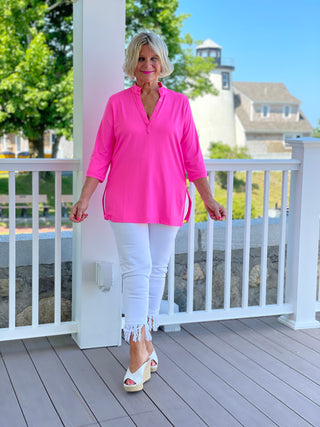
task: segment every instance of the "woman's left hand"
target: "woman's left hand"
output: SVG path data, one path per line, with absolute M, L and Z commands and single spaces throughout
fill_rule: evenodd
M 212 220 L 218 221 L 222 221 L 226 219 L 226 212 L 225 208 L 216 201 L 213 199 L 208 202 L 204 202 L 205 207 L 208 213 Z

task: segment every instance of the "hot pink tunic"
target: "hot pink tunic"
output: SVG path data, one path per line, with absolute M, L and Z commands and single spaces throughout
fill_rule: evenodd
M 197 134 L 188 99 L 185 95 L 170 90 L 159 84 L 160 97 L 150 120 L 146 114 L 140 96 L 141 88 L 136 85 L 111 96 L 108 102 L 98 132 L 95 145 L 87 172 L 87 176 L 95 178 L 103 182 L 110 165 L 110 169 L 103 200 L 104 218 L 115 222 L 142 223 L 156 223 L 177 226 L 183 225 L 185 202 L 187 193 L 186 180 L 186 171 L 190 181 L 207 176 Z

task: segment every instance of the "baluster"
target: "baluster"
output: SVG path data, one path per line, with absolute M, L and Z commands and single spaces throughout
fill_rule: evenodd
M 265 171 L 264 176 L 264 188 L 263 211 L 263 225 L 262 238 L 261 259 L 260 282 L 260 306 L 265 306 L 266 302 L 266 292 L 267 270 L 267 265 L 268 243 L 268 217 L 269 199 L 270 177 L 270 171 Z
M 168 315 L 173 315 L 174 313 L 174 298 L 175 270 L 175 245 L 173 245 L 173 250 L 170 259 L 168 269 Z
M 62 188 L 61 172 L 56 170 L 55 183 L 55 298 L 55 315 L 54 322 L 57 324 L 61 323 L 61 186 Z
M 284 304 L 284 282 L 285 260 L 286 234 L 287 214 L 287 204 L 288 182 L 288 171 L 283 171 L 282 176 L 282 185 L 281 206 L 280 229 L 279 253 L 278 258 L 278 279 L 277 300 L 277 304 Z
M 206 311 L 210 311 L 212 308 L 212 284 L 213 262 L 213 227 L 214 221 L 210 217 L 208 213 L 207 218 L 207 243 L 206 266 L 206 298 L 205 307 Z M 215 173 L 210 171 L 209 176 L 209 184 L 212 191 L 214 197 L 214 185 Z
M 187 313 L 193 313 L 193 298 L 194 276 L 194 248 L 195 226 L 195 187 L 193 183 L 190 183 L 189 189 L 192 205 L 191 213 L 189 222 L 188 227 L 188 256 L 187 279 Z
M 16 222 L 15 199 L 15 172 L 10 170 L 9 175 L 9 329 L 15 329 L 16 303 L 16 239 L 15 232 Z
M 252 187 L 252 172 L 247 170 L 246 175 L 246 192 L 245 211 L 244 234 L 243 257 L 243 264 L 242 287 L 242 308 L 244 309 L 248 308 L 249 290 L 249 271 L 250 249 L 250 243 L 251 221 L 251 209 Z
M 39 171 L 32 171 L 32 193 L 33 197 L 32 212 L 32 327 L 38 326 L 39 322 Z
M 233 183 L 234 173 L 229 171 L 227 177 L 227 211 L 226 228 L 226 232 L 225 259 L 225 263 L 224 298 L 224 309 L 226 310 L 230 309 L 230 301 L 231 279 L 231 268 L 232 246 L 232 215 L 233 193 Z

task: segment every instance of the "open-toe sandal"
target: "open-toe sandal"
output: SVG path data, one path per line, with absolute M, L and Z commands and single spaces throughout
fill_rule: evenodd
M 150 369 L 151 373 L 153 373 L 157 371 L 158 367 L 158 357 L 155 350 L 153 348 L 153 351 L 149 357 L 150 365 Z M 155 364 L 153 366 L 152 364 L 152 360 Z
M 143 384 L 150 379 L 151 376 L 150 371 L 150 359 L 148 359 L 136 372 L 132 373 L 131 372 L 129 368 L 128 368 L 126 373 L 124 377 L 124 387 L 125 391 L 130 392 L 134 392 L 139 391 L 143 389 Z M 134 384 L 126 384 L 126 380 L 130 380 L 134 382 Z

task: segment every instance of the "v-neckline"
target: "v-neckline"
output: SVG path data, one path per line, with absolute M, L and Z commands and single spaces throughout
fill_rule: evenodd
M 155 119 L 158 114 L 162 104 L 163 104 L 164 94 L 165 89 L 160 81 L 159 83 L 158 81 L 159 89 L 159 98 L 151 115 L 149 119 L 148 116 L 144 107 L 141 97 L 141 89 L 138 85 L 134 84 L 132 87 L 135 98 L 139 98 L 140 99 L 136 99 L 137 105 L 143 118 L 143 119 L 147 125 L 150 125 L 153 120 Z

